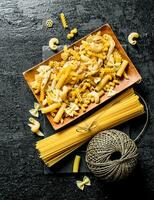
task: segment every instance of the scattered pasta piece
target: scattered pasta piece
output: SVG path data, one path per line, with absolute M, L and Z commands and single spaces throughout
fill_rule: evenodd
M 49 42 L 49 45 L 50 49 L 55 51 L 56 49 L 57 51 L 57 45 L 59 44 L 59 40 L 56 38 L 51 38 Z
M 137 42 L 136 38 L 139 38 L 139 34 L 136 32 L 131 32 L 133 33 L 129 34 L 128 38 L 128 42 L 132 45 L 135 45 Z
M 76 155 L 74 160 L 73 167 L 73 173 L 77 173 L 79 171 L 79 167 L 81 158 L 79 155 Z
M 80 190 L 84 190 L 85 185 L 88 186 L 92 185 L 91 184 L 91 183 L 90 179 L 86 176 L 84 176 L 83 179 L 83 181 L 76 181 L 77 186 Z
M 39 136 L 43 137 L 45 135 L 39 130 L 40 128 L 40 123 L 36 120 L 34 118 L 30 117 L 29 120 L 29 121 L 32 123 L 27 125 L 30 127 L 31 127 L 31 131 Z
M 71 30 L 70 33 L 67 34 L 67 39 L 72 39 L 75 35 L 75 33 L 76 35 L 78 31 L 77 28 L 75 28 Z
M 46 26 L 49 28 L 52 28 L 53 24 L 53 21 L 50 19 L 49 18 L 46 22 Z
M 35 102 L 34 103 L 34 109 L 29 110 L 30 114 L 35 117 L 39 117 L 39 114 L 40 104 L 39 104 Z
M 67 24 L 66 18 L 64 14 L 65 13 L 60 13 L 60 17 L 63 28 L 66 28 L 64 29 L 68 28 L 68 22 Z

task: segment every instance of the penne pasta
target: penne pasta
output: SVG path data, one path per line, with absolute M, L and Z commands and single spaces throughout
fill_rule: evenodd
M 59 123 L 62 118 L 63 113 L 65 112 L 66 105 L 64 102 L 59 109 L 55 117 L 54 116 L 54 121 L 55 123 Z
M 64 84 L 64 83 L 69 75 L 70 71 L 71 71 L 71 67 L 67 67 L 67 68 L 63 73 L 59 79 L 55 87 L 57 88 L 55 89 L 61 89 Z
M 73 173 L 77 173 L 79 171 L 79 167 L 81 158 L 79 155 L 76 155 L 74 160 L 73 167 Z
M 123 61 L 119 69 L 120 70 L 118 70 L 116 75 L 119 77 L 121 77 L 123 74 L 128 64 L 128 61 L 124 60 Z
M 53 103 L 53 104 L 47 107 L 41 108 L 41 112 L 44 113 L 46 113 L 53 112 L 53 111 L 61 106 L 61 103 Z
M 109 75 L 105 75 L 105 76 L 98 84 L 95 89 L 96 91 L 100 91 L 106 84 L 109 80 L 112 80 L 112 77 Z

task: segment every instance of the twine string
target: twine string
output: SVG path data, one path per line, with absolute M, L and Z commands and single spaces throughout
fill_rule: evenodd
M 88 168 L 98 177 L 104 180 L 111 181 L 119 180 L 124 178 L 126 177 L 132 172 L 136 165 L 137 161 L 138 154 L 137 151 L 137 147 L 135 143 L 132 139 L 129 138 L 129 136 L 122 132 L 114 129 L 109 129 L 111 130 L 106 130 L 99 133 L 95 136 L 92 139 L 89 144 L 87 148 L 86 155 L 86 160 Z M 120 152 L 120 156 L 121 157 L 112 159 L 111 156 L 112 158 L 113 153 L 117 153 L 115 152 Z M 105 154 L 110 150 L 109 154 Z M 127 141 L 129 142 L 124 142 Z

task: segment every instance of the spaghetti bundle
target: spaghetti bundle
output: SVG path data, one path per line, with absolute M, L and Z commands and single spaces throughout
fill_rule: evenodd
M 76 125 L 66 129 L 53 135 L 41 140 L 37 142 L 36 147 L 40 153 L 40 157 L 48 167 L 50 167 L 69 154 L 86 142 L 91 138 L 97 133 L 103 130 L 111 128 L 129 120 L 140 115 L 144 113 L 144 107 L 139 100 L 139 96 L 135 94 L 133 89 L 129 89 L 117 97 L 105 106 L 100 109 L 92 115 Z

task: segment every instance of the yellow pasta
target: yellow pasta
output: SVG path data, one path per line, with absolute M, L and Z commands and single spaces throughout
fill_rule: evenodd
M 114 73 L 115 71 L 115 69 L 113 68 L 105 68 L 103 69 L 104 73 Z
M 56 89 L 61 89 L 64 84 L 65 81 L 69 75 L 70 71 L 71 71 L 71 67 L 67 67 L 67 68 L 64 73 L 65 74 L 62 74 L 58 81 L 56 85 Z
M 47 104 L 50 105 L 53 103 L 52 98 L 49 97 L 49 95 L 46 96 L 47 102 Z
M 52 67 L 54 66 L 54 61 L 50 60 L 48 64 L 51 68 Z
M 109 129 L 120 124 L 140 115 L 144 113 L 144 106 L 140 103 L 139 98 L 134 92 L 133 89 L 128 89 L 105 106 L 100 109 L 92 115 L 87 118 L 81 122 L 74 126 L 72 126 L 64 130 L 46 138 L 37 142 L 36 147 L 39 151 L 40 157 L 48 167 L 53 165 L 73 151 L 86 142 L 96 134 L 101 131 L 105 129 Z
M 67 39 L 72 39 L 75 35 L 75 33 L 76 35 L 78 31 L 77 28 L 75 28 L 71 30 L 70 33 L 67 34 Z
M 65 13 L 60 13 L 60 17 L 63 28 L 66 28 L 64 29 L 68 28 L 68 22 L 67 24 L 66 18 L 64 14 Z
M 53 24 L 53 21 L 50 19 L 49 18 L 46 22 L 46 26 L 49 28 L 52 28 Z
M 38 94 L 41 88 L 42 78 L 43 77 L 39 76 L 35 79 L 36 80 L 32 82 L 31 85 L 34 90 L 35 94 Z
M 123 74 L 128 64 L 128 61 L 127 60 L 123 60 L 123 61 L 119 69 L 116 74 L 118 77 L 121 77 Z
M 67 98 L 67 96 L 69 89 L 69 88 L 65 86 L 64 85 L 63 90 L 61 94 L 61 98 L 64 102 Z
M 76 50 L 70 49 L 70 51 L 69 52 L 73 55 L 76 60 L 80 60 L 80 56 L 79 56 L 78 52 L 74 51 Z
M 125 71 L 123 72 L 124 78 L 128 80 L 129 78 L 126 72 Z
M 119 55 L 118 51 L 115 51 L 113 54 L 115 63 L 121 63 L 122 62 L 122 58 L 120 54 Z
M 111 87 L 109 86 L 111 85 L 107 84 L 104 86 L 108 89 Z
M 78 98 L 76 98 L 74 102 L 76 103 L 74 104 L 78 104 L 79 102 Z
M 79 167 L 81 158 L 79 155 L 76 155 L 74 160 L 73 167 L 73 173 L 77 173 L 79 171 Z
M 44 88 L 41 88 L 40 95 L 40 101 L 42 102 L 43 101 L 45 97 L 45 93 Z
M 59 109 L 55 117 L 54 116 L 54 121 L 55 123 L 59 123 L 61 119 L 64 112 L 65 112 L 66 105 L 64 102 Z
M 129 79 L 129 74 L 126 73 L 126 68 L 128 65 L 128 61 L 123 58 L 118 50 L 115 45 L 113 38 L 108 34 L 103 34 L 102 32 L 98 32 L 95 34 L 89 35 L 86 39 L 82 40 L 80 46 L 74 45 L 73 47 L 69 48 L 65 45 L 61 54 L 61 58 L 57 61 L 53 60 L 49 60 L 46 65 L 42 65 L 37 69 L 34 81 L 30 83 L 35 94 L 37 94 L 41 103 L 43 106 L 43 112 L 51 114 L 55 121 L 55 123 L 63 123 L 67 117 L 75 117 L 80 114 L 80 111 L 86 111 L 89 105 L 93 103 L 100 103 L 101 98 L 100 97 L 106 93 L 108 94 L 113 88 L 118 89 L 116 85 L 120 84 L 122 79 Z M 78 32 L 77 28 L 73 28 L 69 33 L 71 37 Z M 66 105 L 65 111 L 61 109 L 63 104 Z M 63 13 L 61 13 L 62 21 L 65 17 Z M 59 117 L 61 113 L 63 113 L 61 117 Z M 68 25 L 63 25 L 66 27 Z M 53 107 L 58 105 L 58 107 Z
M 41 112 L 44 113 L 48 113 L 53 111 L 61 106 L 61 103 L 53 103 L 53 104 L 47 107 L 41 108 Z
M 71 30 L 72 35 L 73 34 L 77 34 L 78 31 L 77 28 L 75 28 Z
M 69 40 L 73 38 L 74 36 L 74 34 L 70 33 L 67 34 L 67 39 L 69 39 Z
M 77 99 L 78 97 L 79 102 L 82 102 L 82 100 L 79 89 L 76 89 L 75 93 L 76 92 Z
M 61 54 L 61 58 L 65 61 L 67 60 L 69 56 L 69 52 L 64 52 Z
M 106 84 L 109 80 L 112 80 L 112 77 L 109 75 L 105 75 L 103 79 L 99 82 L 95 89 L 96 91 L 100 91 Z
M 83 103 L 88 105 L 89 104 L 91 103 L 90 99 L 86 98 L 83 100 Z
M 103 54 L 91 52 L 92 51 L 88 51 L 87 53 L 89 56 L 93 56 L 103 59 L 105 59 L 105 56 Z
M 66 80 L 67 76 L 66 74 L 62 74 L 60 78 L 59 79 L 59 80 L 56 85 L 56 89 L 61 89 L 64 84 L 65 80 Z
M 105 90 L 102 90 L 98 92 L 99 97 L 103 96 L 105 92 L 103 91 Z
M 109 85 L 114 87 L 115 85 L 115 83 L 113 82 L 109 82 Z
M 113 82 L 114 83 L 118 85 L 119 83 L 120 85 L 120 81 L 116 79 L 114 79 Z

